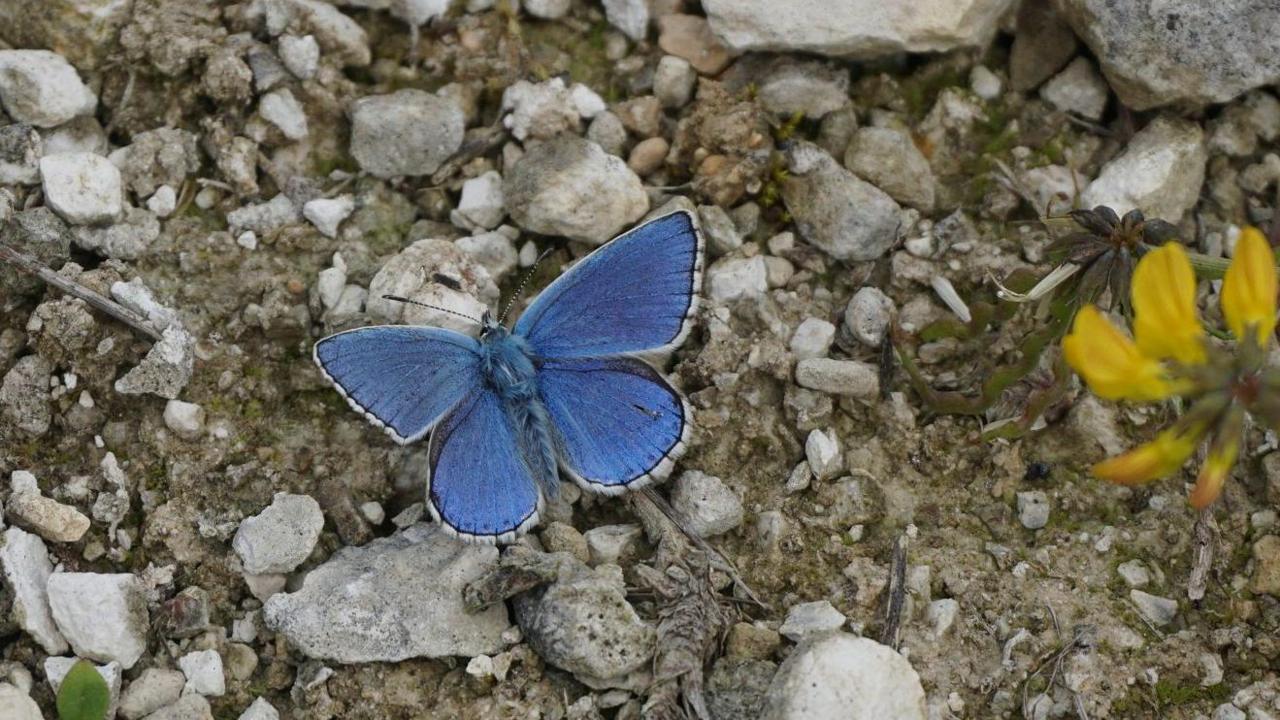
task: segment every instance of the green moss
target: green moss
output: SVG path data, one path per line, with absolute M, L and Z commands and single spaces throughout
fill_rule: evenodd
M 1222 683 L 1207 687 L 1198 685 L 1180 684 L 1171 680 L 1161 679 L 1155 685 L 1153 689 L 1156 702 L 1162 708 L 1178 708 L 1193 704 L 1205 703 L 1207 705 L 1216 705 L 1226 701 L 1231 696 L 1232 691 L 1226 684 Z

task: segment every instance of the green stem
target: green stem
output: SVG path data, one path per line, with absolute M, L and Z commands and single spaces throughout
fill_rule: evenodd
M 1230 261 L 1226 258 L 1212 257 L 1198 253 L 1188 253 L 1188 259 L 1199 278 L 1211 280 L 1223 278 Z

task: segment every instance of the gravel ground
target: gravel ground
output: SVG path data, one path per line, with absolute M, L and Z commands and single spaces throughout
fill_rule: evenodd
M 1074 382 L 1047 408 L 1034 402 L 1055 380 L 1056 349 L 1035 358 L 999 396 L 973 403 L 983 381 L 1029 357 L 1025 340 L 1046 322 L 1034 307 L 999 302 L 993 281 L 1050 272 L 1045 250 L 1073 207 L 1107 206 L 1167 220 L 1196 252 L 1229 256 L 1241 226 L 1272 223 L 1280 177 L 1280 8 L 1263 0 L 1120 2 L 1109 0 L 794 0 L 216 0 L 0 0 L 0 244 L 58 272 L 52 285 L 0 262 L 0 634 L 0 718 L 53 718 L 56 688 L 76 656 L 99 665 L 119 719 L 634 718 L 1168 718 L 1280 718 L 1280 457 L 1275 436 L 1256 427 L 1221 501 L 1201 516 L 1185 504 L 1187 474 L 1132 489 L 1092 480 L 1088 465 L 1153 435 L 1177 410 L 1099 402 Z M 339 329 L 398 322 L 475 330 L 454 314 L 383 300 L 388 292 L 474 316 L 505 301 L 544 250 L 522 303 L 580 257 L 643 218 L 678 207 L 695 211 L 708 245 L 703 304 L 691 336 L 666 367 L 697 415 L 689 450 L 659 492 L 695 537 L 679 532 L 648 496 L 592 497 L 567 484 L 533 531 L 512 548 L 459 544 L 424 514 L 424 444 L 399 447 L 347 406 L 310 362 L 313 341 Z M 64 291 L 70 285 L 113 299 L 136 328 Z M 1216 313 L 1218 285 L 1204 284 L 1204 313 Z

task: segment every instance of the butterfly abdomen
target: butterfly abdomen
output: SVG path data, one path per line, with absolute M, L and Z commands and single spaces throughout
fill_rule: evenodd
M 538 391 L 536 370 L 523 339 L 499 329 L 482 339 L 483 354 L 482 371 L 486 381 L 501 399 L 518 439 L 523 460 L 548 497 L 554 498 L 558 494 L 559 480 L 556 458 L 551 435 L 549 416 Z

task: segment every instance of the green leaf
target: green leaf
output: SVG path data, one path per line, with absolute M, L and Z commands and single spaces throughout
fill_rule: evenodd
M 60 720 L 104 720 L 110 701 L 110 691 L 105 681 L 90 662 L 80 660 L 72 667 L 63 680 L 56 699 L 56 707 Z

